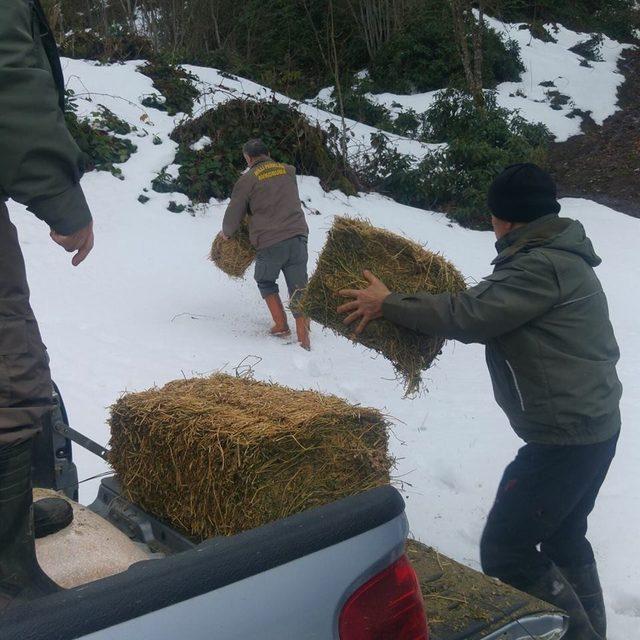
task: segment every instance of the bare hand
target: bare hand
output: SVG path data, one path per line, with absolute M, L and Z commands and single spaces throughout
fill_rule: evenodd
M 71 253 L 76 252 L 72 259 L 72 266 L 78 266 L 86 258 L 93 248 L 94 244 L 93 222 L 90 222 L 88 225 L 71 235 L 65 236 L 51 230 L 50 236 L 55 243 L 63 247 L 66 251 Z
M 338 307 L 337 311 L 339 314 L 348 313 L 344 321 L 344 325 L 350 325 L 359 320 L 359 322 L 355 330 L 355 334 L 361 334 L 364 330 L 370 321 L 377 319 L 382 317 L 382 308 L 384 300 L 389 296 L 391 292 L 384 284 L 369 271 L 365 269 L 364 274 L 365 279 L 369 282 L 370 286 L 363 290 L 353 290 L 351 289 L 339 291 L 339 295 L 348 298 L 354 298 L 354 300 Z

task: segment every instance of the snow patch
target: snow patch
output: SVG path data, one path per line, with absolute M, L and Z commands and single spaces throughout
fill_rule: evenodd
M 199 151 L 211 145 L 212 141 L 210 137 L 206 136 L 202 136 L 200 139 L 191 145 L 190 144 L 190 149 L 194 151 Z

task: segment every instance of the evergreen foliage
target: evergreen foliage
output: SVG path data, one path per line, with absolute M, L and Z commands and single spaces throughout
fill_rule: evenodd
M 464 82 L 463 68 L 452 31 L 450 11 L 447 2 L 439 1 L 421 3 L 411 21 L 404 29 L 393 36 L 378 52 L 368 66 L 374 92 L 408 93 L 425 92 L 449 86 L 462 87 Z M 486 28 L 484 34 L 484 60 L 483 75 L 486 87 L 493 88 L 499 83 L 509 81 L 518 81 L 524 69 L 519 53 L 519 45 L 514 41 L 506 41 L 492 29 Z
M 505 20 L 520 20 L 542 24 L 546 22 L 559 23 L 574 30 L 592 32 L 600 32 L 614 39 L 626 42 L 637 41 L 638 37 L 636 32 L 640 25 L 640 8 L 635 0 L 504 0 L 501 4 L 501 15 Z
M 174 162 L 180 165 L 179 176 L 175 179 L 163 172 L 153 182 L 154 190 L 162 192 L 182 192 L 196 202 L 205 202 L 212 198 L 224 199 L 230 196 L 233 186 L 246 166 L 242 153 L 242 146 L 248 139 L 259 137 L 264 141 L 274 160 L 291 164 L 302 174 L 318 176 L 325 189 L 341 189 L 348 194 L 355 194 L 357 190 L 352 173 L 345 166 L 335 149 L 335 141 L 318 126 L 314 126 L 294 107 L 271 101 L 247 100 L 236 99 L 224 103 L 177 127 L 171 137 L 180 146 Z M 212 142 L 198 150 L 191 148 L 206 135 Z
M 425 142 L 448 142 L 447 146 L 429 154 L 419 163 L 391 148 L 384 135 L 375 136 L 372 140 L 374 151 L 362 158 L 358 174 L 367 186 L 390 196 L 399 202 L 428 209 L 442 210 L 463 226 L 478 229 L 490 229 L 486 195 L 491 181 L 508 165 L 519 162 L 533 162 L 544 165 L 546 161 L 546 150 L 553 137 L 543 124 L 530 124 L 516 112 L 499 107 L 494 92 L 486 92 L 486 110 L 479 110 L 469 95 L 459 90 L 448 90 L 441 93 L 435 103 L 425 114 L 425 124 L 422 135 Z
M 200 94 L 194 83 L 197 79 L 194 75 L 162 58 L 157 58 L 140 67 L 139 71 L 153 80 L 154 87 L 164 96 L 164 102 L 155 95 L 148 96 L 143 99 L 142 104 L 148 107 L 166 111 L 170 115 L 175 115 L 182 112 L 188 114 L 192 113 L 194 103 Z
M 78 118 L 77 113 L 77 105 L 75 95 L 72 90 L 66 90 L 65 118 L 67 127 L 86 158 L 85 170 L 109 171 L 116 176 L 121 176 L 121 170 L 115 165 L 126 162 L 137 149 L 133 143 L 112 133 L 129 133 L 131 130 L 128 124 L 121 120 L 105 107 L 100 105 L 99 110 L 92 114 L 93 118 Z

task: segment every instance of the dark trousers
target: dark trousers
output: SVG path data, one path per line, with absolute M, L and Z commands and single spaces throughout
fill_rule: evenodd
M 594 562 L 594 553 L 586 537 L 588 517 L 592 510 L 615 453 L 618 435 L 602 443 L 577 446 L 557 446 L 529 444 L 520 449 L 515 460 L 508 466 L 501 481 L 495 502 L 490 512 L 481 541 L 481 561 L 484 572 L 518 588 L 526 587 L 542 576 L 552 564 L 562 567 L 587 565 Z
M 41 417 L 52 409 L 52 386 L 48 364 L 48 359 L 30 303 L 24 262 L 15 228 L 10 220 L 5 204 L 0 201 L 0 445 L 18 443 L 31 437 L 38 431 Z
M 285 278 L 291 302 L 294 303 L 298 292 L 306 287 L 308 280 L 307 270 L 308 254 L 306 236 L 297 236 L 257 251 L 254 276 L 263 298 L 280 292 L 277 281 L 282 271 Z

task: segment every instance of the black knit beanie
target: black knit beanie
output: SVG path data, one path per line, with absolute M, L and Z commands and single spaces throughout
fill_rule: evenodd
M 546 215 L 559 213 L 561 206 L 557 200 L 557 191 L 555 183 L 551 175 L 536 165 L 531 163 L 509 165 L 491 184 L 488 195 L 488 205 L 494 216 L 505 221 L 517 223 L 528 223 Z

